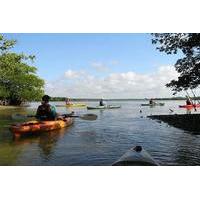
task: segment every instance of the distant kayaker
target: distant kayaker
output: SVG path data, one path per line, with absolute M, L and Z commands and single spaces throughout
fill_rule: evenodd
M 187 96 L 186 95 L 187 100 L 186 98 L 186 105 L 192 105 L 192 103 L 189 97 Z
M 155 103 L 152 98 L 149 100 L 149 104 L 151 105 L 155 104 Z
M 66 104 L 67 105 L 72 105 L 73 104 L 70 99 L 71 98 L 66 98 L 66 102 L 65 100 Z
M 104 101 L 103 103 L 103 99 L 100 99 L 99 104 L 99 106 L 105 106 Z
M 42 101 L 40 106 L 38 107 L 36 115 L 36 118 L 40 120 L 55 120 L 57 117 L 57 115 L 55 107 L 49 104 L 49 101 L 51 97 L 47 95 L 45 95 L 42 97 Z

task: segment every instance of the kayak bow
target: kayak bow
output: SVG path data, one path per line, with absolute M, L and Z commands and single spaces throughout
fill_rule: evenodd
M 158 163 L 144 150 L 141 146 L 137 146 L 129 150 L 121 157 L 115 162 L 111 165 L 116 166 L 158 166 Z

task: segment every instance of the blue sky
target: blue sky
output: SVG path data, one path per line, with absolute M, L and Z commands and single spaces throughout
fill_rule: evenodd
M 172 66 L 177 60 L 178 56 L 174 55 L 167 55 L 156 50 L 156 46 L 151 43 L 152 36 L 149 34 L 80 34 L 82 33 L 74 34 L 50 34 L 47 33 L 43 34 L 3 34 L 8 38 L 12 38 L 17 40 L 17 44 L 13 51 L 19 52 L 23 52 L 27 54 L 33 54 L 36 56 L 36 60 L 34 64 L 38 69 L 38 75 L 45 79 L 47 83 L 51 84 L 62 79 L 63 83 L 70 85 L 68 81 L 63 79 L 73 78 L 69 74 L 75 73 L 83 76 L 80 71 L 88 75 L 92 76 L 101 81 L 109 77 L 113 74 L 117 74 L 119 75 L 124 73 L 133 72 L 139 76 L 143 75 L 147 75 L 150 77 L 152 73 L 157 73 L 161 66 Z M 70 84 L 77 82 L 77 76 L 73 76 L 76 80 L 72 79 Z M 78 91 L 76 92 L 70 91 L 73 96 L 78 96 Z M 55 93 L 55 95 L 63 95 L 67 92 L 65 91 L 59 93 Z M 101 91 L 102 95 L 109 94 Z M 46 87 L 47 92 L 53 92 L 47 88 Z M 144 97 L 149 95 L 145 94 L 140 94 Z M 65 77 L 65 73 L 70 71 L 70 72 Z M 55 87 L 53 91 L 57 91 Z M 130 97 L 126 95 L 123 97 Z

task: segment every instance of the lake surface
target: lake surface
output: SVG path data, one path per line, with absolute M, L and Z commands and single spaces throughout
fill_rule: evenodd
M 173 109 L 175 113 L 186 113 L 186 109 L 179 109 L 177 105 L 185 104 L 185 101 L 163 101 L 166 106 L 146 107 L 141 107 L 140 103 L 149 103 L 142 101 L 109 101 L 108 104 L 122 105 L 121 109 L 105 110 L 88 110 L 85 108 L 74 108 L 73 110 L 77 114 L 93 113 L 98 115 L 97 121 L 87 121 L 79 119 L 75 119 L 74 124 L 70 127 L 60 130 L 41 134 L 37 136 L 26 137 L 19 139 L 13 139 L 12 134 L 9 130 L 9 125 L 16 122 L 11 119 L 11 114 L 16 113 L 30 114 L 35 112 L 39 103 L 32 103 L 30 107 L 13 109 L 0 110 L 0 165 L 76 165 L 80 166 L 91 165 L 110 165 L 129 149 L 136 145 L 142 145 L 160 165 L 200 165 L 200 135 L 172 127 L 165 123 L 159 123 L 146 117 L 147 115 L 156 114 L 170 114 L 169 109 Z M 68 113 L 72 111 L 64 107 L 57 107 L 57 111 L 61 113 Z M 89 105 L 97 105 L 99 102 L 85 102 Z M 64 102 L 53 102 L 50 104 L 64 104 Z

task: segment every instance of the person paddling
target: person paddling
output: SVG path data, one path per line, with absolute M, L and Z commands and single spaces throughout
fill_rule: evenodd
M 100 99 L 99 104 L 99 106 L 105 106 L 104 101 L 103 103 L 103 99 Z
M 66 101 L 66 105 L 72 105 L 73 104 L 70 99 L 71 98 L 66 98 L 65 103 Z
M 192 105 L 192 103 L 189 97 L 187 96 L 186 95 L 187 100 L 186 98 L 186 105 Z
M 187 100 L 186 98 L 186 105 L 193 105 L 194 111 L 196 112 L 197 111 L 196 106 L 196 104 L 192 102 L 192 101 L 189 96 L 186 96 Z
M 149 104 L 151 105 L 154 105 L 155 103 L 152 98 L 149 100 Z
M 55 120 L 57 117 L 58 116 L 56 112 L 56 108 L 53 106 L 49 104 L 49 101 L 51 97 L 47 95 L 45 95 L 42 97 L 42 101 L 41 104 L 38 108 L 36 114 L 36 118 L 39 120 Z

